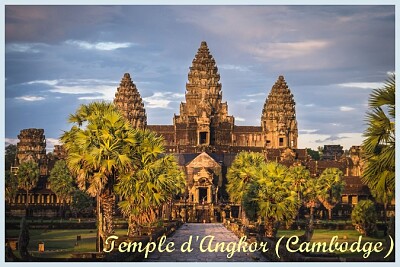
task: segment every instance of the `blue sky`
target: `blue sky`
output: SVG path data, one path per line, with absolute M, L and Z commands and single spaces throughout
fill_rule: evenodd
M 202 40 L 207 41 L 210 50 L 216 61 L 221 77 L 223 100 L 228 102 L 229 114 L 235 116 L 236 125 L 259 125 L 263 105 L 268 94 L 280 74 L 284 76 L 296 100 L 296 110 L 299 129 L 299 148 L 315 147 L 326 144 L 342 144 L 346 150 L 352 145 L 360 145 L 365 127 L 365 113 L 367 108 L 368 96 L 372 89 L 380 86 L 395 68 L 395 6 L 5 6 L 5 81 L 6 143 L 15 143 L 20 130 L 26 128 L 44 128 L 49 150 L 56 143 L 63 130 L 68 130 L 67 116 L 76 110 L 79 105 L 95 100 L 112 100 L 123 74 L 129 72 L 142 96 L 148 116 L 148 124 L 172 124 L 173 113 L 179 113 L 179 103 L 183 101 L 189 68 Z

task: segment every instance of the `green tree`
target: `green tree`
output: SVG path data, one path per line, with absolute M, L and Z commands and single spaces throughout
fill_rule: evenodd
M 307 149 L 307 154 L 310 155 L 313 160 L 320 160 L 320 152 L 318 151 L 313 150 L 310 148 Z
M 297 214 L 299 205 L 296 191 L 292 190 L 293 178 L 288 174 L 288 168 L 283 165 L 273 162 L 268 162 L 261 165 L 257 170 L 256 179 L 250 186 L 250 192 L 254 190 L 258 191 L 255 199 L 258 203 L 261 217 L 265 218 L 265 236 L 275 238 L 279 224 L 282 223 L 289 225 L 293 220 Z
M 288 178 L 292 180 L 292 183 L 291 188 L 297 193 L 298 203 L 302 204 L 307 184 L 307 180 L 308 182 L 310 178 L 310 173 L 308 169 L 304 166 L 291 166 L 288 171 L 287 176 L 288 174 Z
M 9 144 L 9 145 L 5 147 L 5 171 L 10 171 L 12 166 L 14 166 L 16 157 L 17 150 L 17 146 L 13 144 Z
M 172 200 L 177 194 L 182 193 L 185 188 L 185 180 L 183 172 L 179 168 L 177 163 L 173 155 L 164 155 L 163 138 L 159 137 L 153 132 L 146 130 L 137 132 L 138 145 L 131 155 L 135 162 L 135 172 L 120 176 L 117 184 L 115 188 L 117 194 L 123 199 L 118 204 L 124 216 L 128 218 L 128 236 L 136 235 L 141 225 L 154 222 L 160 215 L 158 211 L 162 205 Z
M 386 216 L 387 205 L 394 199 L 395 195 L 395 76 L 393 73 L 388 79 L 383 87 L 378 89 L 373 90 L 369 98 L 369 110 L 366 115 L 367 127 L 364 133 L 365 138 L 362 145 L 366 162 L 362 176 L 362 180 L 370 189 L 373 195 L 377 201 L 384 204 L 385 221 L 387 221 Z
M 67 164 L 72 173 L 77 177 L 77 183 L 79 188 L 85 191 L 91 196 L 96 197 L 97 203 L 96 213 L 97 215 L 98 229 L 96 246 L 98 251 L 102 251 L 104 242 L 109 235 L 113 233 L 113 209 L 115 202 L 115 195 L 113 189 L 118 177 L 130 172 L 134 166 L 130 157 L 131 151 L 136 145 L 135 132 L 130 125 L 128 121 L 124 119 L 116 109 L 113 104 L 102 102 L 94 102 L 87 105 L 81 105 L 76 112 L 69 117 L 69 122 L 73 124 L 70 130 L 64 133 L 61 138 L 67 151 Z
M 340 201 L 343 190 L 344 190 L 345 184 L 342 171 L 337 168 L 326 168 L 319 177 L 317 182 L 318 184 L 318 199 L 322 204 L 328 211 L 328 219 L 331 220 L 332 218 L 332 210 L 339 201 Z
M 26 215 L 28 215 L 29 191 L 36 187 L 39 180 L 40 175 L 39 174 L 39 167 L 37 163 L 33 161 L 28 161 L 19 165 L 18 171 L 17 174 L 18 183 L 18 187 L 26 191 L 26 199 L 25 203 Z
M 71 201 L 70 208 L 72 213 L 76 218 L 79 217 L 86 217 L 90 216 L 94 214 L 95 204 L 94 198 L 89 195 L 85 192 L 78 189 L 76 189 L 72 195 L 72 199 Z
M 11 173 L 11 171 L 10 170 L 6 170 L 5 173 L 5 199 L 10 203 L 14 200 L 17 194 L 18 190 L 18 180 L 15 174 Z
M 374 202 L 370 200 L 362 200 L 356 205 L 352 211 L 351 217 L 352 219 L 352 223 L 355 227 L 358 232 L 365 236 L 372 236 L 377 232 L 377 228 L 376 224 L 377 220 L 377 214 Z
M 256 170 L 265 162 L 265 158 L 262 153 L 246 152 L 241 152 L 237 154 L 231 166 L 228 170 L 227 175 L 227 183 L 226 190 L 229 195 L 230 201 L 240 204 L 240 209 L 239 213 L 242 218 L 242 205 L 243 195 L 248 184 L 249 184 L 255 179 L 256 175 Z
M 65 205 L 66 200 L 70 198 L 75 189 L 74 183 L 74 179 L 71 175 L 66 163 L 64 160 L 57 160 L 53 168 L 50 173 L 49 181 L 51 190 L 56 194 L 59 199 L 61 203 L 60 210 L 60 217 L 62 218 L 64 217 Z

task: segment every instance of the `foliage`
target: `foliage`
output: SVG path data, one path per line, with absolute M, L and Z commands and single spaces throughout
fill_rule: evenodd
M 19 165 L 18 171 L 17 174 L 18 183 L 18 187 L 26 191 L 26 199 L 25 206 L 26 204 L 26 209 L 28 209 L 28 195 L 29 191 L 36 187 L 39 180 L 39 167 L 37 163 L 33 161 L 28 161 Z
M 310 148 L 307 149 L 307 154 L 310 155 L 313 160 L 320 160 L 320 152 L 318 151 L 313 150 Z
M 10 171 L 12 166 L 13 166 L 16 158 L 17 148 L 17 146 L 13 144 L 9 144 L 9 145 L 5 147 L 5 171 Z
M 255 176 L 255 170 L 260 167 L 261 164 L 265 162 L 265 158 L 261 153 L 247 152 L 241 152 L 237 154 L 231 166 L 228 170 L 227 175 L 227 184 L 226 189 L 231 201 L 237 203 L 241 203 L 245 189 L 246 189 L 247 185 L 253 181 Z
M 363 150 L 366 161 L 366 165 L 362 177 L 362 181 L 370 188 L 372 193 L 376 200 L 386 205 L 395 197 L 395 76 L 393 73 L 388 79 L 383 87 L 378 89 L 373 90 L 369 98 L 369 105 L 370 111 L 367 112 L 366 119 L 368 126 L 364 133 Z
M 332 219 L 332 210 L 336 204 L 340 201 L 343 190 L 344 190 L 345 184 L 342 171 L 337 168 L 326 168 L 319 177 L 317 182 L 318 190 L 318 199 L 322 204 L 328 211 L 328 216 L 329 220 Z
M 289 175 L 287 175 L 288 171 L 287 167 L 274 162 L 271 162 L 264 164 L 257 170 L 257 178 L 256 182 L 259 189 L 256 199 L 259 205 L 260 213 L 265 219 L 266 236 L 275 238 L 277 225 L 279 223 L 284 223 L 288 225 L 292 222 L 298 211 L 299 205 L 296 192 L 291 189 L 291 185 L 293 184 L 293 178 Z
M 136 234 L 139 226 L 145 224 L 156 222 L 158 209 L 165 203 L 172 200 L 175 195 L 182 193 L 185 188 L 185 180 L 183 172 L 179 168 L 177 163 L 173 155 L 163 155 L 163 138 L 150 131 L 146 130 L 137 132 L 138 145 L 132 153 L 131 157 L 133 158 L 136 164 L 135 172 L 120 176 L 118 183 L 115 187 L 116 193 L 124 199 L 117 204 L 122 212 L 128 219 L 129 226 L 128 233 L 130 235 Z
M 113 210 L 115 198 L 113 188 L 117 180 L 117 176 L 122 176 L 133 170 L 134 164 L 130 157 L 131 151 L 136 145 L 135 132 L 130 125 L 129 122 L 122 117 L 113 104 L 104 102 L 94 102 L 87 105 L 81 105 L 75 113 L 69 116 L 69 122 L 73 124 L 72 128 L 63 134 L 61 139 L 64 144 L 67 151 L 67 165 L 72 172 L 77 178 L 78 187 L 92 196 L 96 196 L 98 204 L 97 212 L 98 230 L 98 236 L 97 247 L 98 251 L 102 251 L 102 245 L 107 237 L 113 232 Z
M 76 189 L 72 195 L 72 198 L 71 202 L 70 207 L 72 214 L 76 217 L 87 217 L 91 216 L 94 212 L 95 207 L 95 203 L 93 197 L 92 197 L 83 191 Z
M 75 189 L 74 184 L 74 179 L 70 173 L 65 161 L 63 160 L 58 160 L 55 164 L 52 170 L 51 170 L 49 179 L 50 185 L 51 190 L 56 194 L 63 204 L 64 204 L 65 200 L 69 198 L 71 196 Z
M 16 197 L 18 190 L 18 180 L 15 174 L 11 173 L 12 172 L 8 170 L 6 171 L 5 172 L 5 198 L 8 202 L 12 202 L 12 200 Z
M 370 200 L 361 200 L 353 209 L 352 214 L 351 212 L 352 223 L 357 231 L 363 235 L 368 236 L 372 236 L 377 232 L 377 228 L 376 224 L 377 220 L 377 214 L 374 202 Z

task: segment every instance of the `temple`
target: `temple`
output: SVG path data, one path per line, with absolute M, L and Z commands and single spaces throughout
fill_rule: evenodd
M 328 167 L 336 167 L 343 171 L 346 184 L 341 203 L 334 211 L 335 216 L 348 218 L 352 207 L 361 199 L 370 198 L 370 193 L 367 187 L 361 183 L 360 177 L 364 168 L 361 146 L 352 146 L 346 155 L 341 145 L 325 145 L 320 161 L 312 159 L 305 148 L 298 148 L 298 130 L 294 97 L 283 75 L 278 77 L 266 96 L 265 104 L 260 112 L 260 126 L 235 126 L 235 119 L 228 111 L 228 104 L 223 101 L 222 86 L 216 62 L 211 54 L 206 42 L 203 41 L 194 58 L 188 74 L 188 80 L 186 84 L 185 101 L 180 104 L 179 114 L 173 115 L 171 125 L 148 125 L 145 107 L 139 92 L 129 73 L 124 73 L 113 102 L 134 128 L 151 130 L 164 137 L 165 152 L 174 154 L 187 180 L 187 189 L 180 199 L 175 202 L 173 218 L 184 217 L 184 221 L 199 222 L 221 221 L 222 216 L 235 216 L 234 204 L 230 203 L 225 189 L 227 172 L 237 154 L 242 151 L 250 151 L 262 153 L 268 161 L 274 161 L 289 166 L 302 165 L 308 168 L 312 176 L 317 177 Z M 56 146 L 51 156 L 45 154 L 45 139 L 43 129 L 24 129 L 19 136 L 16 167 L 22 162 L 31 159 L 39 163 L 41 174 L 41 183 L 32 192 L 31 204 L 42 207 L 34 210 L 32 215 L 40 215 L 39 211 L 43 210 L 43 205 L 47 205 L 46 215 L 50 215 L 49 208 L 59 204 L 59 200 L 48 188 L 46 178 L 55 161 L 66 157 L 62 146 Z M 24 197 L 22 191 L 11 204 L 14 215 L 18 209 L 23 210 Z

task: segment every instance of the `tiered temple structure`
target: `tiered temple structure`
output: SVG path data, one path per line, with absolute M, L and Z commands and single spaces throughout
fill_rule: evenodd
M 120 111 L 130 122 L 135 128 L 139 128 L 144 129 L 147 124 L 147 118 L 146 113 L 142 99 L 137 89 L 135 84 L 133 83 L 129 73 L 125 73 L 123 77 L 115 95 L 114 103 Z
M 280 76 L 273 86 L 265 102 L 261 119 L 262 130 L 265 134 L 266 148 L 297 148 L 297 143 L 298 133 L 295 108 L 295 103 L 293 95 L 288 87 L 286 82 L 283 76 Z
M 337 215 L 349 216 L 351 206 L 357 204 L 358 200 L 368 198 L 370 194 L 367 187 L 362 184 L 360 178 L 363 168 L 362 151 L 359 146 L 352 147 L 346 156 L 341 145 L 325 146 L 322 160 L 312 160 L 305 149 L 297 148 L 298 131 L 294 97 L 283 76 L 279 76 L 266 98 L 261 114 L 261 126 L 237 126 L 233 116 L 228 115 L 228 104 L 222 101 L 222 85 L 215 60 L 211 54 L 206 42 L 202 42 L 189 69 L 188 80 L 186 85 L 185 102 L 181 103 L 178 115 L 174 115 L 172 125 L 147 125 L 147 116 L 141 96 L 129 73 L 125 73 L 115 95 L 114 104 L 135 128 L 152 130 L 164 137 L 166 152 L 175 154 L 179 165 L 186 175 L 187 183 L 186 191 L 175 204 L 171 218 L 194 222 L 222 221 L 226 216 L 237 216 L 238 209 L 234 210 L 232 203 L 228 203 L 228 197 L 225 189 L 227 171 L 239 151 L 250 151 L 263 153 L 267 161 L 279 162 L 287 166 L 302 165 L 308 168 L 312 176 L 317 176 L 327 168 L 336 167 L 342 170 L 347 185 L 342 196 L 342 203 L 337 206 Z M 31 159 L 51 168 L 56 160 L 65 158 L 65 152 L 62 146 L 55 146 L 53 153 L 46 158 L 45 148 L 46 144 L 43 129 L 28 129 L 20 131 L 17 156 L 19 163 Z M 48 183 L 43 180 L 31 193 L 31 203 L 39 206 L 56 207 L 58 200 L 48 187 Z M 24 197 L 21 193 L 13 203 L 18 206 L 24 203 Z M 55 210 L 46 208 L 46 216 Z M 47 171 L 42 173 L 42 178 L 48 175 Z M 37 209 L 37 214 L 44 209 Z

